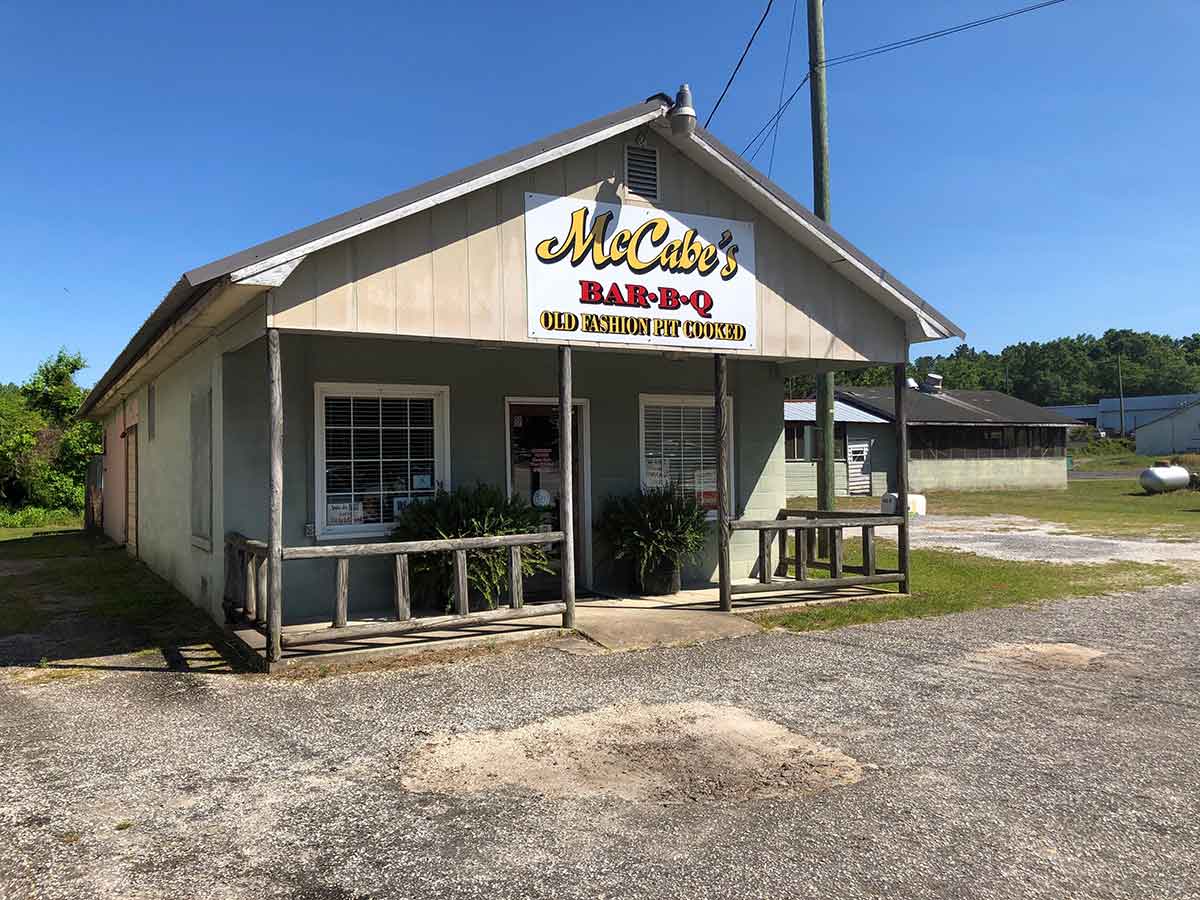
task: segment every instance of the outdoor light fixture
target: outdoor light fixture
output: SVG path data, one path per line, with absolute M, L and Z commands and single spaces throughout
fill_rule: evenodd
M 669 115 L 673 133 L 678 136 L 687 136 L 692 134 L 696 127 L 696 115 L 689 85 L 685 83 L 681 85 L 677 93 L 674 105 L 671 109 Z

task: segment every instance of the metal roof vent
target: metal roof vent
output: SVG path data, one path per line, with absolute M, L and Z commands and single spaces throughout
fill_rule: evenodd
M 627 145 L 626 150 L 626 185 L 628 191 L 646 200 L 657 202 L 659 198 L 658 173 L 658 148 L 632 145 Z
M 943 376 L 933 373 L 928 373 L 925 377 L 923 384 L 921 386 L 921 390 L 926 393 L 933 394 L 938 394 L 942 392 Z
M 689 136 L 695 131 L 696 123 L 696 114 L 689 85 L 684 82 L 680 87 L 669 116 L 672 132 L 678 136 Z

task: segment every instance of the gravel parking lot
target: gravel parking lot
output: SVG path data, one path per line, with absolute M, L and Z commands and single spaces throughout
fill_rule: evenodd
M 48 680 L 12 666 L 0 674 L 0 897 L 236 898 L 469 897 L 1200 897 L 1194 863 L 1200 851 L 1200 667 L 1200 588 L 1194 586 L 801 635 L 769 633 L 686 648 L 577 656 L 547 646 L 458 663 L 298 680 L 220 673 L 101 669 L 89 676 Z M 626 788 L 611 792 L 600 782 L 572 797 L 562 778 L 525 778 L 521 773 L 553 771 L 555 753 L 624 766 Z M 744 764 L 749 744 L 761 754 L 759 776 Z M 612 740 L 582 740 L 602 720 Z M 494 781 L 454 766 L 487 766 Z

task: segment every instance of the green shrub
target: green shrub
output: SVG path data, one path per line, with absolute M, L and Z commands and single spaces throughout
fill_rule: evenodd
M 543 529 L 542 513 L 517 497 L 508 497 L 498 488 L 480 483 L 474 486 L 456 488 L 451 491 L 439 490 L 432 498 L 415 501 L 405 507 L 395 524 L 393 536 L 396 541 L 428 540 L 533 533 Z M 485 600 L 489 608 L 495 608 L 498 599 L 507 587 L 508 548 L 467 553 L 467 575 L 470 589 Z M 410 557 L 410 574 L 415 591 L 450 606 L 453 589 L 453 553 L 420 553 Z M 547 547 L 542 544 L 521 547 L 521 566 L 523 575 L 551 572 Z
M 80 521 L 79 513 L 66 508 L 49 509 L 33 506 L 12 510 L 0 508 L 0 528 L 35 528 L 79 525 Z
M 1135 454 L 1135 441 L 1131 438 L 1099 438 L 1090 441 L 1085 445 L 1074 450 L 1074 454 L 1078 456 L 1115 456 Z
M 665 566 L 679 567 L 684 560 L 696 562 L 704 547 L 708 526 L 705 511 L 690 492 L 678 492 L 671 484 L 660 487 L 646 488 L 635 494 L 610 498 L 598 522 L 598 529 L 613 558 L 632 560 L 639 586 L 645 588 L 647 576 Z

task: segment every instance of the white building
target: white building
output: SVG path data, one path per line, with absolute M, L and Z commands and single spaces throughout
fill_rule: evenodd
M 1140 425 L 1135 431 L 1137 453 L 1152 456 L 1161 456 L 1185 453 L 1200 453 L 1200 398 L 1158 418 Z

